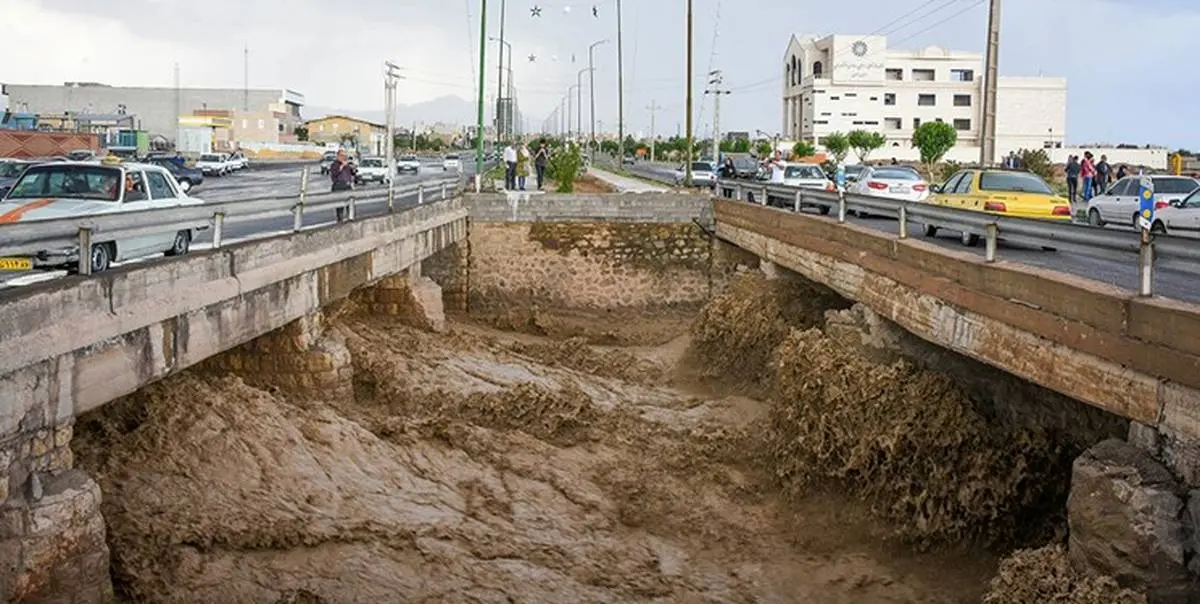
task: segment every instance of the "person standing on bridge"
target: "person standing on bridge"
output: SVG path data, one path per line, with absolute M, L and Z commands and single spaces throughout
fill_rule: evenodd
M 546 143 L 543 141 L 539 143 L 538 151 L 534 154 L 534 162 L 536 174 L 537 190 L 543 190 L 544 175 L 549 157 L 549 152 L 547 148 Z
M 1077 200 L 1079 189 L 1079 182 L 1081 167 L 1078 157 L 1074 155 L 1070 155 L 1065 166 L 1065 174 L 1069 201 L 1073 205 Z
M 348 162 L 346 153 L 344 149 L 338 149 L 335 162 L 330 166 L 329 171 L 331 182 L 331 191 L 334 192 L 354 190 L 354 182 L 357 175 L 357 170 L 354 165 Z M 336 217 L 338 222 L 344 221 L 345 208 L 339 207 L 336 210 Z
M 514 190 L 516 187 L 517 151 L 512 142 L 509 141 L 503 151 L 503 160 L 505 164 L 505 190 Z

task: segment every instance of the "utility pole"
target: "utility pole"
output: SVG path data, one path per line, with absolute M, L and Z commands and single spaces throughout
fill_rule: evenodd
M 503 139 L 504 134 L 502 130 L 504 124 L 503 117 L 504 111 L 502 105 L 502 100 L 505 94 L 504 79 L 504 72 L 505 66 L 504 61 L 506 0 L 501 0 L 500 9 L 500 18 L 498 51 L 499 57 L 497 99 L 496 127 L 497 143 L 499 144 Z
M 182 112 L 181 85 L 180 71 L 179 62 L 174 63 L 174 95 L 176 132 L 174 137 L 176 148 L 178 148 L 179 141 L 178 138 L 178 120 Z
M 996 128 L 996 115 L 998 72 L 998 50 L 1001 14 L 1001 0 L 990 0 L 990 5 L 986 54 L 986 64 L 983 97 L 983 115 L 980 165 L 984 167 L 991 166 L 995 160 Z
M 618 136 L 619 144 L 618 161 L 623 163 L 624 153 L 623 107 L 624 96 L 623 91 L 623 56 L 622 19 L 622 0 L 616 0 L 617 32 L 618 91 Z
M 394 144 L 396 115 L 395 117 L 396 91 L 398 80 L 402 78 L 398 72 L 400 68 L 391 62 L 385 61 L 385 104 L 387 137 L 385 142 L 388 176 L 387 184 L 388 188 L 388 208 L 390 213 L 394 207 L 394 184 L 396 173 Z
M 484 129 L 485 77 L 484 73 L 486 68 L 485 58 L 486 52 L 487 18 L 486 12 L 487 0 L 481 0 L 480 31 L 480 57 L 479 80 L 477 106 L 476 157 L 476 170 L 475 179 L 477 192 L 481 191 L 483 174 Z
M 692 175 L 693 147 L 693 84 L 692 80 L 693 62 L 693 0 L 687 0 L 686 11 L 686 41 L 687 47 L 686 56 L 686 144 L 685 183 L 691 187 Z
M 577 74 L 577 109 L 576 116 L 577 126 L 576 130 L 580 138 L 583 138 L 582 121 L 582 75 L 591 71 L 591 68 L 583 68 Z
M 244 47 L 244 70 L 243 111 L 249 112 L 249 56 L 248 43 Z
M 573 134 L 572 129 L 572 115 L 571 93 L 579 86 L 573 85 L 568 88 L 566 103 L 567 101 L 567 117 L 566 124 L 567 138 L 570 139 Z M 576 113 L 580 108 L 575 107 Z
M 651 162 L 655 161 L 655 146 L 656 140 L 655 125 L 656 113 L 663 108 L 657 104 L 653 99 L 651 105 L 647 108 L 650 112 L 651 119 L 650 134 L 651 147 L 650 148 L 650 160 Z
M 589 148 L 589 155 L 594 163 L 594 149 L 596 145 L 596 128 L 595 105 L 595 92 L 594 77 L 595 73 L 594 62 L 594 49 L 598 46 L 607 43 L 607 39 L 595 42 L 588 47 L 589 67 L 589 81 L 591 134 Z
M 713 161 L 720 161 L 720 131 L 719 127 L 720 111 L 720 99 L 722 95 L 726 95 L 732 92 L 728 90 L 720 89 L 723 82 L 723 76 L 721 70 L 716 70 L 710 73 L 709 88 L 705 90 L 705 94 L 714 94 L 714 109 L 712 134 L 713 140 Z

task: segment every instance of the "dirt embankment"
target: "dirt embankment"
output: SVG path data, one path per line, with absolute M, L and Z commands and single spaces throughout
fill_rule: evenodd
M 976 548 L 947 545 L 971 537 L 1012 540 L 1026 535 L 1013 520 L 1053 517 L 1042 506 L 1055 450 L 1034 434 L 989 432 L 947 380 L 902 365 L 874 367 L 815 332 L 825 309 L 845 303 L 810 286 L 746 278 L 706 307 L 694 325 L 691 346 L 678 317 L 640 318 L 542 314 L 554 337 L 507 332 L 456 321 L 449 335 L 429 335 L 386 320 L 348 314 L 329 319 L 330 329 L 350 349 L 355 377 L 353 398 L 290 397 L 248 386 L 235 376 L 178 375 L 107 406 L 79 422 L 74 443 L 79 463 L 102 484 L 116 583 L 129 601 L 174 603 L 507 602 L 978 602 L 995 570 L 995 557 Z M 1111 584 L 1071 576 L 1058 551 L 1038 550 L 1005 561 L 987 603 L 1045 601 L 1089 604 L 1102 595 L 1118 598 Z M 911 544 L 940 546 L 915 552 Z

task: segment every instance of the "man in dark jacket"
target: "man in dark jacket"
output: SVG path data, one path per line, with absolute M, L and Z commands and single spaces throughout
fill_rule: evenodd
M 1107 155 L 1101 155 L 1100 160 L 1096 165 L 1096 173 L 1095 184 L 1098 195 L 1104 193 L 1112 179 L 1112 169 L 1107 159 Z
M 1065 173 L 1067 185 L 1069 202 L 1074 203 L 1077 196 L 1081 166 L 1077 156 L 1070 155 L 1065 167 Z
M 348 162 L 346 153 L 344 149 L 339 149 L 337 153 L 336 160 L 330 166 L 329 171 L 331 182 L 331 191 L 333 192 L 353 190 L 355 179 L 357 175 L 357 169 L 353 164 Z M 346 208 L 340 207 L 336 209 L 336 217 L 338 222 L 342 222 L 345 218 Z

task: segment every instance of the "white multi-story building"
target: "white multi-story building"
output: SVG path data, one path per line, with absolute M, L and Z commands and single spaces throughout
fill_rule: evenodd
M 817 141 L 828 133 L 864 129 L 884 133 L 888 147 L 878 153 L 905 158 L 912 155 L 911 140 L 914 128 L 927 121 L 942 121 L 953 125 L 958 132 L 958 143 L 951 158 L 977 160 L 981 143 L 983 59 L 979 53 L 948 51 L 935 46 L 913 51 L 888 49 L 886 36 L 829 35 L 824 37 L 792 36 L 784 58 L 783 114 L 783 134 L 786 139 Z M 996 133 L 996 151 L 1000 156 L 1019 149 L 1062 148 L 1066 132 L 1066 81 L 1062 77 L 998 77 Z

